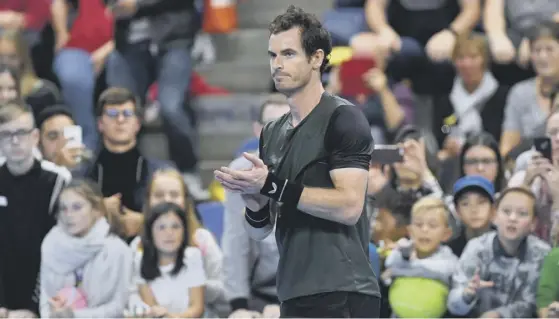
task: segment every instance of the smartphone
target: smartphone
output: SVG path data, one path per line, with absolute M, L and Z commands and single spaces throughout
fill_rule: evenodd
M 534 138 L 533 143 L 534 147 L 536 151 L 542 154 L 542 156 L 546 158 L 552 162 L 552 143 L 550 138 L 548 137 L 537 137 L 539 138 Z
M 344 62 L 340 65 L 339 78 L 341 85 L 341 95 L 348 97 L 355 97 L 362 94 L 367 96 L 375 92 L 367 86 L 363 76 L 371 69 L 376 67 L 376 61 L 371 58 L 352 58 L 351 60 Z
M 371 159 L 372 164 L 378 164 L 387 165 L 397 163 L 403 161 L 404 149 L 397 145 L 376 145 L 372 154 Z
M 78 147 L 82 146 L 83 142 L 83 136 L 82 127 L 77 125 L 72 125 L 74 126 L 69 126 L 64 128 L 63 130 L 63 134 L 65 138 L 67 141 L 66 147 Z

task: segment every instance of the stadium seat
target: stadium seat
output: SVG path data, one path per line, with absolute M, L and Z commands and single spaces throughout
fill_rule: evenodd
M 224 207 L 222 203 L 218 202 L 205 202 L 197 205 L 198 212 L 200 213 L 204 227 L 210 231 L 215 236 L 218 243 L 221 243 L 221 239 L 223 231 Z

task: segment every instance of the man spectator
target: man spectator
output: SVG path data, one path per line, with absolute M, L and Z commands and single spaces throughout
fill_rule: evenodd
M 52 162 L 58 165 L 63 166 L 71 170 L 77 170 L 81 167 L 79 165 L 85 154 L 84 146 L 79 146 L 69 145 L 67 139 L 64 135 L 64 130 L 75 125 L 72 115 L 68 109 L 61 105 L 46 107 L 37 117 L 37 126 L 40 131 L 40 137 L 39 148 L 44 159 Z
M 264 317 L 275 317 L 271 312 L 278 303 L 276 285 L 276 274 L 279 257 L 275 236 L 269 236 L 262 241 L 256 241 L 250 238 L 244 228 L 244 217 L 243 213 L 245 205 L 240 195 L 230 192 L 226 192 L 224 224 L 224 230 L 222 241 L 224 256 L 223 269 L 225 277 L 225 289 L 233 312 L 230 316 L 241 318 L 250 317 L 253 312 L 263 312 Z M 277 119 L 290 110 L 284 95 L 278 95 L 270 98 L 261 105 L 258 119 L 253 125 L 255 137 L 260 137 L 260 133 L 264 125 L 269 122 Z M 249 168 L 252 164 L 242 155 L 230 164 L 231 168 L 236 169 Z M 257 148 L 251 152 L 257 152 Z
M 41 244 L 44 237 L 56 222 L 57 200 L 61 190 L 71 178 L 69 171 L 50 162 L 38 159 L 33 153 L 39 142 L 39 132 L 35 126 L 33 114 L 30 108 L 23 104 L 12 102 L 0 106 L 0 148 L 5 157 L 0 164 L 0 306 L 6 309 L 17 309 L 16 312 L 8 312 L 8 317 L 28 318 L 38 313 L 39 292 L 38 279 L 41 257 Z
M 121 236 L 130 240 L 138 234 L 143 224 L 142 208 L 147 186 L 153 172 L 164 165 L 163 164 L 144 157 L 138 148 L 137 141 L 137 136 L 141 126 L 140 122 L 139 109 L 135 95 L 129 90 L 121 88 L 109 88 L 102 93 L 99 99 L 96 110 L 99 131 L 101 135 L 102 145 L 95 156 L 90 166 L 86 171 L 86 176 L 99 183 L 106 198 L 105 203 L 109 212 L 119 219 L 123 228 Z
M 109 86 L 127 88 L 141 98 L 145 97 L 148 88 L 156 79 L 158 86 L 158 99 L 161 107 L 164 129 L 168 138 L 171 157 L 183 173 L 192 195 L 200 199 L 208 196 L 207 192 L 203 190 L 197 169 L 197 133 L 192 119 L 184 109 L 185 103 L 185 93 L 189 87 L 193 65 L 191 55 L 191 50 L 198 27 L 197 20 L 199 18 L 193 0 L 151 0 L 147 1 L 119 0 L 111 7 L 116 19 L 115 32 L 115 50 L 107 60 L 107 81 Z

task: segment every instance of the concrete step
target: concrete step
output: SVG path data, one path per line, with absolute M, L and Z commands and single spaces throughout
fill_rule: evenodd
M 257 93 L 270 92 L 272 83 L 268 60 L 263 61 L 227 62 L 218 62 L 211 65 L 201 65 L 196 68 L 197 72 L 210 84 L 222 87 L 232 92 L 243 93 Z
M 268 47 L 269 32 L 265 29 L 241 29 L 229 34 L 223 34 L 213 35 L 213 41 L 217 55 L 217 61 L 229 62 L 231 61 L 256 63 L 261 64 L 268 63 L 267 47 Z
M 293 0 L 289 1 L 269 0 L 246 0 L 238 4 L 238 16 L 240 28 L 267 28 L 270 22 L 278 15 L 285 11 L 290 4 L 298 6 L 309 12 L 316 14 L 320 18 L 325 11 L 332 7 L 333 0 Z

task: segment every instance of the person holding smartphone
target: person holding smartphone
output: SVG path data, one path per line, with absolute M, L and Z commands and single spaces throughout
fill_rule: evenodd
M 81 142 L 82 136 L 80 126 L 76 126 L 70 110 L 61 105 L 47 107 L 37 116 L 37 125 L 40 131 L 40 143 L 39 145 L 42 156 L 47 160 L 74 171 L 78 171 L 81 163 L 86 154 L 85 146 Z

